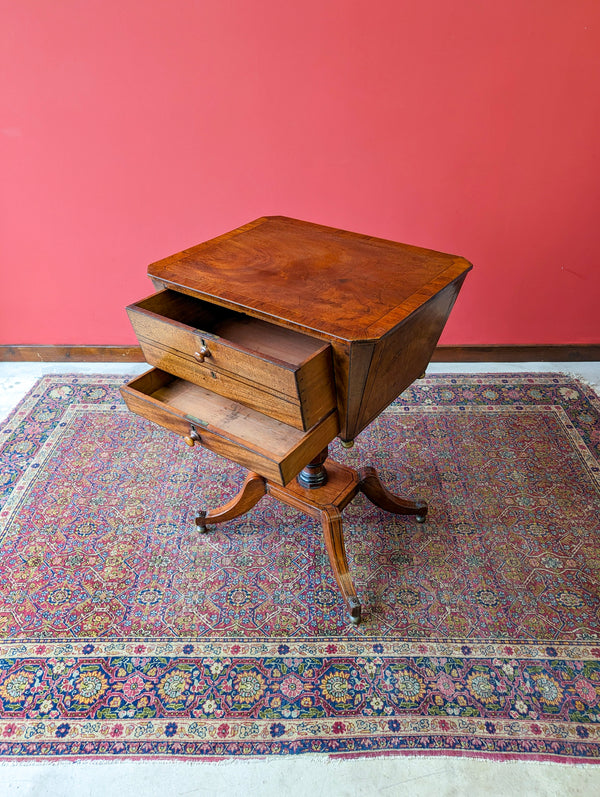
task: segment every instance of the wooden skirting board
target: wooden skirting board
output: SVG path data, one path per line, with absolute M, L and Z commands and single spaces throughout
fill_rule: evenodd
M 108 345 L 104 346 L 66 345 L 0 345 L 0 361 L 25 362 L 145 362 L 140 346 L 128 346 Z
M 431 362 L 567 362 L 600 361 L 600 344 L 572 345 L 477 345 L 467 346 L 438 346 L 435 350 Z
M 434 351 L 432 362 L 565 362 L 600 361 L 600 344 L 571 345 L 529 345 L 523 346 L 501 345 L 439 346 Z M 0 345 L 0 361 L 17 362 L 145 362 L 139 346 L 98 345 L 94 346 L 78 345 Z

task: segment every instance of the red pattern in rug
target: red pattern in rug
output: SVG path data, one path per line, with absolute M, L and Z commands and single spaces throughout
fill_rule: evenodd
M 348 626 L 316 522 L 266 497 L 247 515 L 200 536 L 192 523 L 198 509 L 222 503 L 234 493 L 244 475 L 242 469 L 203 450 L 191 452 L 176 437 L 128 413 L 117 394 L 122 378 L 61 376 L 43 378 L 3 426 L 0 521 L 0 751 L 7 756 L 213 756 L 297 752 L 359 753 L 412 751 L 597 760 L 600 722 L 600 660 L 598 577 L 600 569 L 600 400 L 590 389 L 559 374 L 432 377 L 416 383 L 360 436 L 353 451 L 332 445 L 333 456 L 353 465 L 373 464 L 394 492 L 428 499 L 431 509 L 426 525 L 385 513 L 359 497 L 343 511 L 348 560 L 364 609 L 360 628 Z

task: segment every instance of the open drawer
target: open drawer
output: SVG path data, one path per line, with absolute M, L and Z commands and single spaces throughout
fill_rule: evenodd
M 337 412 L 333 411 L 306 433 L 289 426 L 238 403 L 158 369 L 152 369 L 120 389 L 129 410 L 183 436 L 190 445 L 195 442 L 252 470 L 279 485 L 286 485 L 337 435 L 339 428 Z
M 231 398 L 249 407 L 304 431 L 311 428 L 336 406 L 330 346 L 319 339 L 170 290 L 163 290 L 126 308 L 146 359 L 150 364 L 225 397 Z

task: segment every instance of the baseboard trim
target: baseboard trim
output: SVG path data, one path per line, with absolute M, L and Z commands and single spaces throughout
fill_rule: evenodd
M 25 362 L 145 362 L 140 346 L 101 345 L 95 346 L 71 345 L 0 345 L 0 361 Z
M 505 345 L 439 346 L 434 351 L 432 362 L 561 362 L 600 361 L 600 343 L 589 345 L 540 345 L 518 346 Z M 140 346 L 99 345 L 95 346 L 75 345 L 0 345 L 0 361 L 15 362 L 145 362 Z
M 600 344 L 582 345 L 502 345 L 442 346 L 436 347 L 431 362 L 563 362 L 600 361 Z

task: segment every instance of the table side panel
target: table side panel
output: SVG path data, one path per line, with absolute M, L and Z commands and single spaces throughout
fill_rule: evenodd
M 351 441 L 354 437 L 353 430 L 355 426 L 363 396 L 363 391 L 368 375 L 375 347 L 374 342 L 359 342 L 351 345 L 338 342 L 332 342 L 337 396 L 338 415 L 340 422 L 340 432 L 339 436 L 342 441 Z
M 359 412 L 349 420 L 349 432 L 353 438 L 371 422 L 416 379 L 425 372 L 464 279 L 464 273 L 459 279 L 445 288 L 418 309 L 392 332 L 382 338 L 377 344 L 362 391 L 363 397 Z

